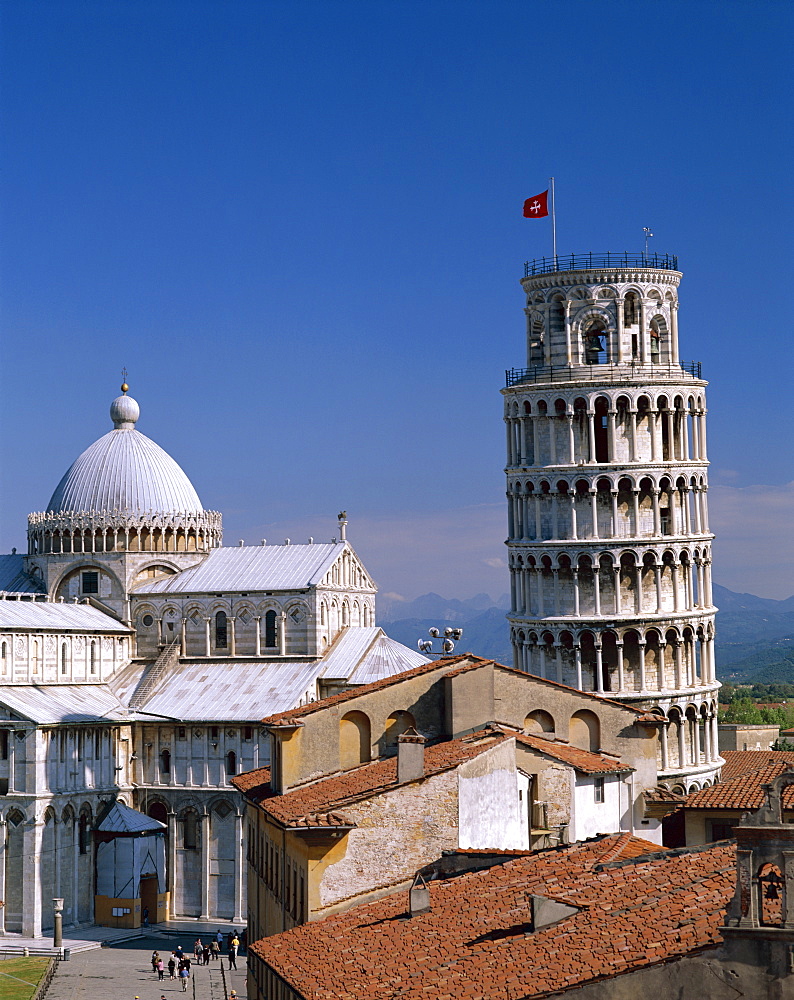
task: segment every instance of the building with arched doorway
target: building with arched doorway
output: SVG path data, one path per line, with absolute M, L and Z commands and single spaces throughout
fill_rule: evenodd
M 0 894 L 0 932 L 39 936 L 53 926 L 52 898 L 64 897 L 64 926 L 91 923 L 100 912 L 137 927 L 147 900 L 152 922 L 163 905 L 169 915 L 244 922 L 246 913 L 245 842 L 242 799 L 231 778 L 269 762 L 269 741 L 259 719 L 427 662 L 425 657 L 391 640 L 375 623 L 375 584 L 346 537 L 347 515 L 339 514 L 337 537 L 323 542 L 222 546 L 222 514 L 205 510 L 187 475 L 164 450 L 136 429 L 141 410 L 124 387 L 109 409 L 113 426 L 70 465 L 44 510 L 28 516 L 28 553 L 0 556 Z M 128 870 L 117 865 L 112 878 L 104 869 L 111 848 L 98 845 L 158 836 L 162 832 L 165 871 L 150 872 L 146 854 Z M 115 803 L 125 812 L 125 830 L 107 829 L 107 815 Z M 123 899 L 107 895 L 107 886 L 122 887 L 131 894 Z
M 666 256 L 586 255 L 528 261 L 523 282 L 527 331 L 527 367 L 508 371 L 503 395 L 507 442 L 508 549 L 511 584 L 510 628 L 515 667 L 649 710 L 660 716 L 658 759 L 660 784 L 681 794 L 713 784 L 721 767 L 717 734 L 717 681 L 715 672 L 710 530 L 707 505 L 706 386 L 699 362 L 681 361 L 678 345 L 678 259 Z

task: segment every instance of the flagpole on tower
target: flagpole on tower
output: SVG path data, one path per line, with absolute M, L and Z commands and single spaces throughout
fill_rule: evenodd
M 553 255 L 556 268 L 557 249 L 556 226 L 555 193 L 555 180 L 553 176 L 550 178 L 552 213 L 552 226 L 553 248 Z

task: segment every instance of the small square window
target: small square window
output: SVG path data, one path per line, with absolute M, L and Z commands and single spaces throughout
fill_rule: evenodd
M 594 799 L 595 803 L 604 803 L 604 789 L 605 779 L 602 777 L 596 777 L 594 784 Z
M 181 740 L 186 739 L 186 727 L 177 727 L 177 738 Z
M 81 574 L 81 580 L 82 592 L 85 594 L 99 594 L 99 574 L 95 571 L 86 571 Z

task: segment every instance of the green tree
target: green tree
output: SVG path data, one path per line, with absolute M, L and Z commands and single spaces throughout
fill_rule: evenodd
M 762 712 L 754 701 L 745 694 L 743 696 L 735 699 L 721 715 L 719 721 L 731 724 L 763 724 Z

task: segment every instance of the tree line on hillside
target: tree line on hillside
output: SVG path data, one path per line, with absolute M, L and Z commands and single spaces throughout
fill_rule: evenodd
M 783 730 L 794 728 L 794 684 L 757 684 L 747 687 L 725 684 L 720 692 L 720 702 L 727 707 L 719 712 L 719 722 L 750 725 L 777 725 Z M 775 749 L 794 749 L 794 745 L 785 747 L 781 745 Z

